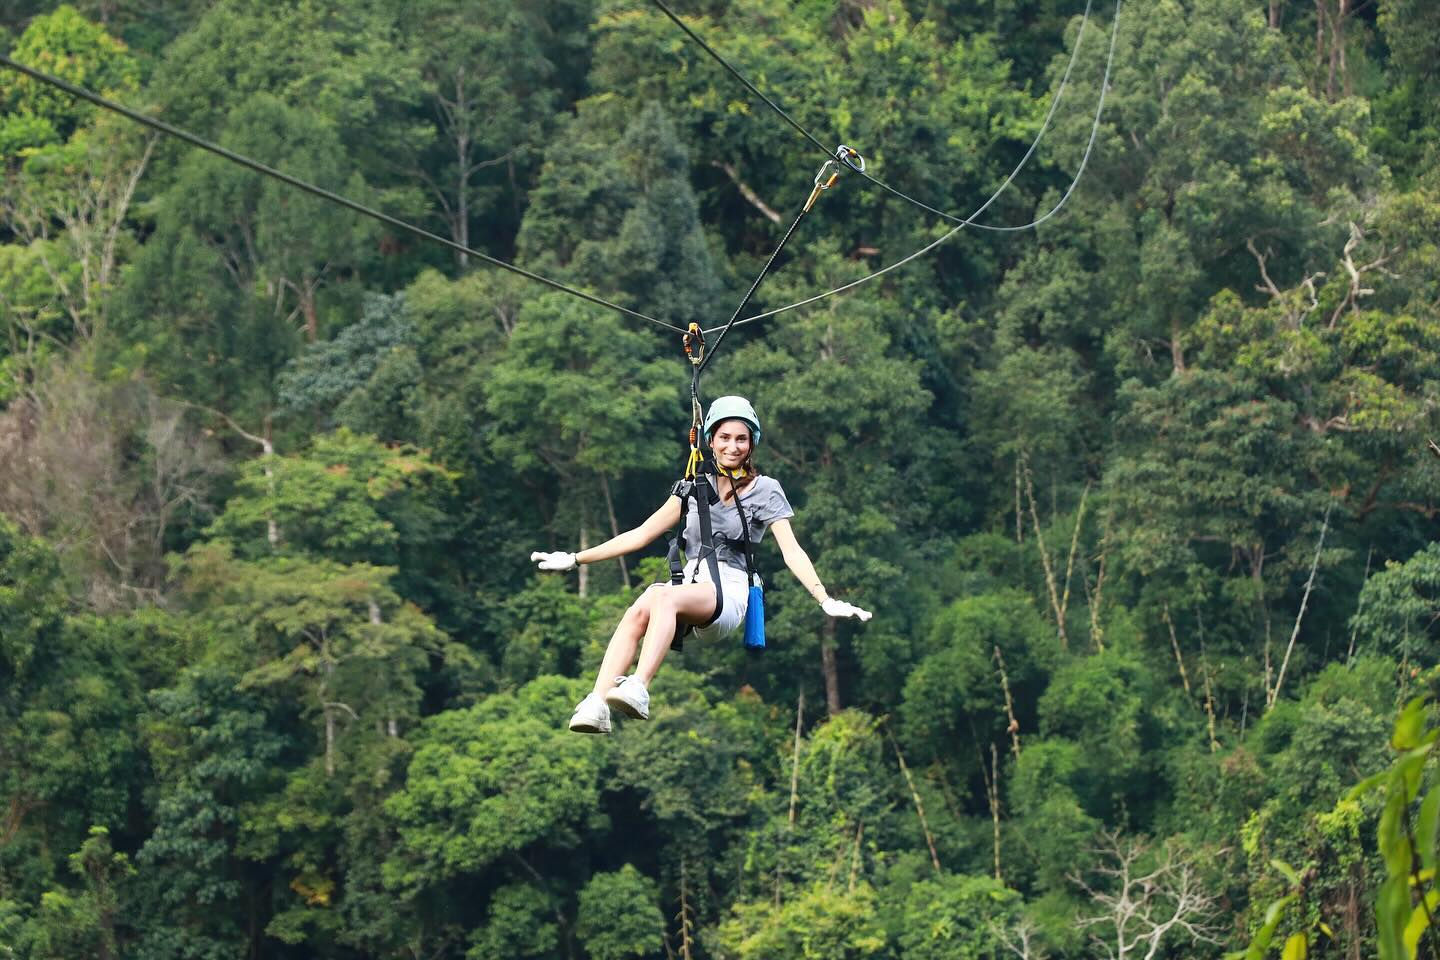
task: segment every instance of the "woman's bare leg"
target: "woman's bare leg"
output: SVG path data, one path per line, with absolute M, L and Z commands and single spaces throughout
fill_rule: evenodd
M 662 585 L 656 584 L 648 588 L 630 607 L 620 621 L 608 645 L 596 678 L 594 692 L 601 696 L 613 686 L 616 678 L 625 675 L 634 659 L 640 639 L 644 635 L 650 621 L 650 605 L 656 593 L 662 589 Z
M 709 583 L 693 583 L 681 585 L 668 585 L 655 592 L 647 605 L 649 609 L 649 621 L 644 631 L 644 642 L 635 676 L 648 687 L 673 642 L 677 617 L 689 623 L 702 623 L 711 618 L 715 610 L 715 587 Z

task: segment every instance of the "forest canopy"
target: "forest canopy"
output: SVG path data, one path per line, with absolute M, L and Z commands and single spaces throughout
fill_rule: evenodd
M 1440 11 L 1430 0 L 674 0 L 683 22 L 816 136 L 863 152 L 872 174 L 939 211 L 966 218 L 1035 150 L 978 223 L 1029 231 L 963 230 L 902 269 L 815 303 L 734 328 L 703 379 L 706 392 L 750 397 L 765 425 L 756 465 L 785 484 L 798 534 L 830 591 L 876 612 L 868 623 L 827 618 L 765 541 L 767 652 L 688 641 L 655 679 L 653 719 L 582 738 L 564 727 L 623 611 L 665 571 L 661 547 L 560 575 L 535 572 L 531 550 L 581 550 L 639 524 L 659 506 L 686 462 L 691 370 L 676 334 L 487 265 L 465 247 L 678 326 L 724 324 L 800 208 L 825 157 L 646 0 L 0 0 L 0 46 L 9 57 L 452 241 L 431 243 L 0 69 L 0 958 L 282 958 L 860 960 L 1440 956 L 1434 852 L 1440 809 L 1429 701 L 1440 684 Z M 851 282 L 928 245 L 955 225 L 845 171 L 799 227 L 750 307 L 764 313 Z

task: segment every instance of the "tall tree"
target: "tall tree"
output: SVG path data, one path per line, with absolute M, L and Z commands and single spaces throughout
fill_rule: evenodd
M 455 242 L 468 247 L 476 223 L 519 219 L 523 171 L 534 168 L 557 103 L 553 77 L 556 67 L 545 57 L 543 5 L 510 1 L 457 4 L 429 0 L 409 7 L 403 21 L 413 31 L 413 55 L 419 64 L 435 134 L 414 156 L 412 170 L 424 181 Z M 456 265 L 462 270 L 467 266 L 464 254 L 456 252 Z M 508 215 L 495 209 L 507 201 Z M 494 243 L 487 232 L 484 243 Z

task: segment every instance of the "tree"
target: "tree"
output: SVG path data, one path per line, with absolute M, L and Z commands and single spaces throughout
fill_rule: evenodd
M 664 410 L 678 398 L 673 374 L 654 354 L 654 339 L 625 326 L 625 322 L 551 293 L 527 303 L 503 353 L 484 384 L 487 413 L 496 428 L 491 449 L 528 483 L 547 491 L 559 510 L 551 520 L 555 531 L 575 529 L 579 547 L 585 547 L 598 514 L 606 519 L 612 535 L 621 532 L 610 484 L 627 472 L 664 470 L 674 455 L 652 439 L 665 422 Z
M 393 569 L 282 556 L 256 562 L 238 561 L 227 544 L 197 546 L 188 551 L 183 571 L 188 596 L 215 622 L 245 624 L 239 654 L 250 662 L 240 681 L 241 688 L 273 688 L 301 696 L 302 711 L 321 727 L 325 774 L 332 777 L 338 769 L 342 727 L 364 723 L 398 737 L 400 724 L 417 716 L 420 693 L 417 678 L 430 653 L 440 654 L 445 646 L 430 620 L 388 588 Z
M 80 849 L 92 826 L 123 827 L 137 773 L 138 749 L 135 719 L 142 705 L 134 655 L 113 634 L 91 621 L 70 618 L 57 556 L 45 543 L 23 535 L 7 520 L 0 519 L 0 708 L 0 834 L 8 848 L 26 855 L 0 860 L 0 884 L 12 895 L 37 898 L 62 865 L 48 852 Z
M 159 595 L 166 575 L 164 556 L 177 531 L 207 520 L 209 488 L 220 469 L 214 448 L 189 419 L 184 405 L 162 399 L 145 379 L 103 384 L 92 377 L 83 354 L 54 360 L 35 370 L 36 379 L 0 415 L 0 509 L 20 523 L 27 532 L 49 538 L 61 555 L 72 589 L 97 611 L 133 608 Z
M 1034 603 L 1018 590 L 959 599 L 935 616 L 928 645 L 932 652 L 918 663 L 906 679 L 901 713 L 907 742 L 922 761 L 932 756 L 969 765 L 974 751 L 960 745 L 981 738 L 973 745 L 984 751 L 990 743 L 1011 741 L 1011 735 L 1029 734 L 1036 729 L 1034 709 L 1053 672 L 1060 666 L 1060 653 L 1054 632 L 1041 621 Z
M 587 952 L 595 960 L 624 960 L 631 957 L 647 957 L 657 953 L 661 944 L 664 919 L 657 904 L 658 890 L 654 882 L 627 863 L 618 871 L 594 874 L 579 895 L 576 932 Z
M 1091 937 L 1110 960 L 1141 957 L 1148 960 L 1158 955 L 1167 936 L 1184 937 L 1196 944 L 1217 944 L 1219 931 L 1214 921 L 1218 918 L 1217 899 L 1198 884 L 1195 865 L 1184 853 L 1167 846 L 1153 865 L 1144 861 L 1150 850 L 1139 840 L 1124 840 L 1115 834 L 1107 834 L 1099 854 L 1105 858 L 1093 871 L 1105 880 L 1106 886 L 1094 886 L 1081 876 L 1074 880 L 1103 912 L 1080 920 L 1082 925 L 1101 929 Z
M 598 815 L 599 778 L 603 756 L 591 743 L 564 730 L 575 684 L 556 677 L 542 677 L 513 694 L 498 694 L 469 709 L 447 711 L 427 719 L 417 736 L 405 786 L 384 804 L 401 837 L 401 844 L 386 864 L 386 883 L 399 895 L 410 896 L 458 877 L 479 875 L 508 858 L 525 857 L 538 842 L 559 850 L 575 847 Z
M 1247 236 L 1269 243 L 1297 276 L 1338 233 L 1326 214 L 1365 189 L 1375 164 L 1366 150 L 1364 108 L 1356 98 L 1327 104 L 1307 92 L 1279 37 L 1244 0 L 1192 6 L 1171 2 L 1124 9 L 1105 114 L 1083 187 L 1072 199 L 1063 227 L 1041 228 L 1039 242 L 1000 291 L 1005 324 L 1016 334 L 1067 343 L 1087 357 L 1103 352 L 1114 371 L 1153 379 L 1187 367 L 1184 336 L 1217 290 L 1250 290 L 1255 266 L 1244 247 Z M 1063 169 L 1075 169 L 1089 138 L 1092 114 L 1061 111 L 1042 148 Z M 1103 62 L 1097 53 L 1078 62 L 1071 86 L 1077 101 L 1095 103 Z M 1231 50 L 1234 59 L 1213 57 L 1215 49 Z
M 777 908 L 767 900 L 737 904 L 731 917 L 719 926 L 719 941 L 726 953 L 742 960 L 759 960 L 764 957 L 809 956 L 851 960 L 882 955 L 887 945 L 884 929 L 876 918 L 874 890 L 867 883 L 844 891 L 834 891 L 819 883 Z
M 902 960 L 998 960 L 1005 955 L 995 929 L 1012 921 L 1019 896 L 992 877 L 947 875 L 936 879 L 920 881 L 910 886 L 903 905 L 903 919 L 895 940 Z
M 415 152 L 412 169 L 425 182 L 455 242 L 469 248 L 474 224 L 506 217 L 497 209 L 507 193 L 517 212 L 521 201 L 517 172 L 532 166 L 555 108 L 554 65 L 547 59 L 542 40 L 545 30 L 542 5 L 506 1 L 461 5 L 428 1 L 408 9 L 404 22 L 414 30 L 414 55 L 425 86 L 431 123 L 436 135 Z M 467 266 L 465 254 L 454 254 L 460 271 Z
M 1403 562 L 1387 561 L 1385 568 L 1369 578 L 1363 588 L 1352 623 L 1357 643 L 1372 651 L 1376 648 L 1422 666 L 1432 666 L 1435 648 L 1434 635 L 1440 604 L 1440 544 L 1432 543 Z
M 39 149 L 27 158 L 19 174 L 8 181 L 3 204 L 13 230 L 36 253 L 71 322 L 70 337 L 85 344 L 105 329 L 111 291 L 118 283 L 123 256 L 131 238 L 124 225 L 139 182 L 147 166 L 155 142 L 112 120 L 98 120 L 94 125 L 77 132 L 66 144 Z M 52 236 L 54 224 L 64 229 Z
M 1391 51 L 1389 88 L 1374 96 L 1375 121 L 1374 140 L 1377 149 L 1391 161 L 1392 168 L 1401 178 L 1434 166 L 1434 158 L 1440 145 L 1440 129 L 1425 106 L 1440 92 L 1440 77 L 1436 71 L 1437 54 L 1440 50 L 1440 22 L 1433 7 L 1416 0 L 1393 0 L 1380 8 L 1377 19 L 1380 32 Z
M 87 20 L 70 4 L 60 4 L 54 12 L 34 18 L 9 53 L 15 61 L 105 95 L 125 95 L 139 89 L 140 65 L 121 41 L 108 34 L 103 27 Z M 95 115 L 95 108 L 27 76 L 9 71 L 0 81 L 0 103 L 5 109 L 5 119 L 0 124 L 0 156 L 8 161 L 30 148 L 64 142 Z
M 689 158 L 665 109 L 651 102 L 626 123 L 624 136 L 616 144 L 602 117 L 586 110 L 559 131 L 549 150 L 517 241 L 520 259 L 537 271 L 567 278 L 641 312 L 686 321 L 711 318 L 719 284 L 689 179 Z
M 134 872 L 128 856 L 113 850 L 106 827 L 91 827 L 89 839 L 69 858 L 70 871 L 84 883 L 84 891 L 75 895 L 62 890 L 51 890 L 42 897 L 40 912 L 23 936 L 33 956 L 45 959 L 71 957 L 78 953 L 106 960 L 117 956 L 117 929 L 121 906 L 120 889 Z
M 237 675 L 221 665 L 208 665 L 185 672 L 169 687 L 154 691 L 146 728 L 147 753 L 155 771 L 156 795 L 151 805 L 152 829 L 135 858 L 140 869 L 135 896 L 136 955 L 147 960 L 178 956 L 210 957 L 258 947 L 269 909 L 260 893 L 267 884 L 262 870 L 249 867 L 239 850 L 245 808 L 269 791 L 278 789 L 280 778 L 278 763 L 290 740 L 271 726 L 267 704 L 252 691 L 239 689 Z
M 286 367 L 277 382 L 278 401 L 283 411 L 311 416 L 325 428 L 341 423 L 361 433 L 382 433 L 365 427 L 389 427 L 383 433 L 394 442 L 412 433 L 407 421 L 415 415 L 414 401 L 397 403 L 387 417 L 377 409 L 387 397 L 380 387 L 402 369 L 408 374 L 400 386 L 412 389 L 419 378 L 415 353 L 417 337 L 413 325 L 404 318 L 404 295 L 389 296 L 370 294 L 364 298 L 360 320 L 342 329 L 333 339 L 310 345 Z

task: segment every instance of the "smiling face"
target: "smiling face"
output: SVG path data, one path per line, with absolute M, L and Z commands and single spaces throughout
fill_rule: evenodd
M 710 446 L 719 467 L 727 471 L 733 471 L 739 468 L 748 460 L 752 448 L 750 427 L 744 420 L 730 419 L 721 422 L 712 430 Z

